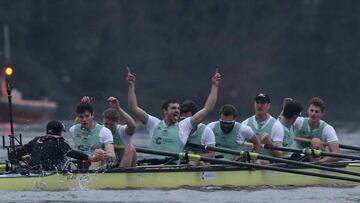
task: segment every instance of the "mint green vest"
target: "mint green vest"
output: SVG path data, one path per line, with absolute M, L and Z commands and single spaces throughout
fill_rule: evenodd
M 264 133 L 269 133 L 267 134 L 271 135 L 271 131 L 273 126 L 276 121 L 277 120 L 273 117 L 271 116 L 267 119 L 271 119 L 263 126 L 260 126 L 257 122 L 255 118 L 255 115 L 249 118 L 247 123 L 249 127 L 253 130 L 255 134 L 257 134 L 260 140 L 262 139 Z M 271 156 L 271 154 L 268 150 L 264 149 L 263 148 L 260 152 L 260 154 L 267 155 L 267 156 Z M 256 121 L 258 127 L 256 127 L 255 123 Z
M 195 144 L 200 145 L 201 145 L 201 141 L 202 135 L 206 127 L 206 125 L 201 123 L 197 126 L 197 127 L 196 131 L 191 134 L 188 139 L 187 143 Z M 196 149 L 192 147 L 187 147 L 186 149 L 191 151 L 195 153 L 198 153 L 202 151 L 197 149 Z
M 221 131 L 220 123 L 218 120 L 215 124 L 213 131 L 214 132 L 216 145 L 217 147 L 233 149 L 234 150 L 244 150 L 246 147 L 238 143 L 237 142 L 237 138 L 241 125 L 240 123 L 236 122 L 231 132 L 224 134 L 222 130 Z M 226 153 L 221 153 L 217 152 L 217 155 L 222 155 L 225 157 L 223 158 L 231 161 L 234 155 Z
M 319 138 L 320 140 L 324 139 L 322 137 L 324 127 L 328 124 L 320 119 L 319 127 L 315 129 L 310 129 L 309 122 L 309 118 L 307 117 L 305 117 L 303 123 L 303 124 L 297 135 L 297 136 L 310 139 L 315 138 Z M 310 147 L 310 143 L 297 142 L 297 147 L 300 148 Z
M 287 125 L 282 124 L 284 131 L 284 133 L 283 146 L 286 147 L 292 148 L 294 143 L 294 139 L 295 135 L 294 134 L 293 125 L 290 125 L 290 127 L 286 126 Z
M 177 153 L 178 153 L 182 152 L 184 148 L 184 144 L 183 143 L 180 139 L 179 130 L 179 123 L 176 123 L 172 125 L 168 126 L 166 126 L 165 121 L 161 120 L 159 123 L 155 128 L 151 141 L 151 145 L 153 149 L 170 152 Z
M 104 149 L 104 145 L 100 142 L 100 136 L 99 138 L 100 130 L 104 126 L 96 123 L 95 128 L 91 129 L 93 130 L 88 131 L 81 129 L 81 124 L 78 124 L 75 126 L 74 133 L 73 141 L 76 149 L 77 149 L 88 155 L 92 154 L 95 150 L 96 149 Z
M 188 141 L 189 143 L 201 145 L 201 141 L 202 135 L 206 126 L 205 124 L 200 123 L 197 128 L 195 132 L 194 132 L 189 136 Z
M 120 131 L 117 127 L 115 134 L 113 136 L 114 141 L 114 145 L 120 145 L 125 146 L 125 142 L 124 144 L 122 140 L 120 137 Z M 123 156 L 123 150 L 119 151 L 118 151 L 115 153 L 116 155 L 117 160 L 121 161 L 121 160 Z

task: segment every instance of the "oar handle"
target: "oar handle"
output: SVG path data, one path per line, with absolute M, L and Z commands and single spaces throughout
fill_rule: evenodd
M 303 153 L 303 150 L 299 149 L 288 148 L 284 147 L 279 147 L 267 144 L 265 144 L 264 147 L 265 149 L 269 149 L 283 151 L 292 152 L 296 152 Z

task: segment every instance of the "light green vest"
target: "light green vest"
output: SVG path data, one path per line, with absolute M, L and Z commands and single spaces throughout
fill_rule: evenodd
M 284 130 L 284 136 L 283 143 L 283 147 L 287 147 L 291 148 L 293 147 L 295 134 L 294 135 L 293 125 L 288 126 L 282 123 L 282 126 Z
M 116 131 L 114 135 L 113 136 L 114 141 L 114 145 L 118 145 L 125 146 L 125 144 L 120 137 L 120 131 L 117 127 L 116 130 Z M 116 154 L 116 157 L 118 161 L 122 161 L 121 160 L 123 156 L 123 150 L 119 151 L 118 151 L 114 154 Z
M 159 123 L 155 128 L 151 141 L 151 145 L 153 149 L 170 152 L 177 153 L 178 153 L 182 152 L 184 148 L 184 144 L 183 143 L 180 139 L 179 130 L 179 123 L 176 123 L 172 125 L 168 126 L 166 125 L 164 120 L 163 120 L 159 122 Z
M 196 131 L 191 134 L 188 139 L 187 143 L 195 144 L 200 145 L 201 145 L 201 141 L 202 135 L 206 127 L 206 125 L 201 123 L 197 126 L 197 127 Z M 190 147 L 187 147 L 187 150 L 189 150 L 195 153 L 197 153 L 201 152 L 201 150 Z
M 220 122 L 218 120 L 215 124 L 213 131 L 214 132 L 216 145 L 217 147 L 226 148 L 227 148 L 240 151 L 243 150 L 247 150 L 247 148 L 241 144 L 237 143 L 237 138 L 241 125 L 240 123 L 236 122 L 231 132 L 230 132 L 226 134 L 221 130 Z M 217 152 L 217 155 L 223 155 L 224 159 L 231 160 L 233 160 L 232 159 L 234 155 L 226 153 L 221 153 Z
M 188 141 L 189 143 L 201 145 L 201 141 L 202 135 L 206 126 L 205 124 L 200 123 L 197 128 L 195 132 L 194 132 L 189 136 Z
M 91 155 L 95 150 L 96 149 L 104 149 L 104 145 L 100 142 L 100 136 L 99 138 L 100 130 L 104 126 L 96 123 L 95 128 L 94 128 L 89 131 L 88 131 L 81 129 L 81 124 L 78 124 L 75 126 L 74 133 L 73 141 L 76 149 L 77 149 L 88 155 Z
M 271 119 L 270 120 L 266 122 L 264 126 L 260 126 L 258 122 L 256 120 L 255 115 L 249 118 L 247 123 L 249 127 L 253 130 L 255 134 L 257 134 L 260 140 L 262 139 L 264 133 L 269 133 L 267 134 L 271 135 L 271 131 L 273 126 L 276 121 L 277 120 L 273 117 L 271 116 L 267 119 Z M 267 156 L 271 156 L 271 154 L 269 150 L 263 149 L 260 152 L 260 154 L 267 155 Z M 255 125 L 255 121 L 256 123 L 258 125 Z
M 320 119 L 319 127 L 315 129 L 311 129 L 309 125 L 309 118 L 307 117 L 305 118 L 304 119 L 303 124 L 297 135 L 297 136 L 310 139 L 315 138 L 319 138 L 320 140 L 324 139 L 322 137 L 323 133 L 323 129 L 326 127 L 327 123 L 321 120 Z M 298 142 L 297 143 L 297 147 L 300 148 L 310 147 L 310 143 Z

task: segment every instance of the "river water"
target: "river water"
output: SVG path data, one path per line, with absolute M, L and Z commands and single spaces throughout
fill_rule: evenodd
M 272 187 L 252 189 L 233 189 L 211 188 L 203 188 L 195 190 L 191 189 L 157 190 L 150 189 L 134 190 L 85 190 L 55 191 L 51 192 L 45 191 L 0 191 L 0 202 L 24 202 L 28 203 L 37 202 L 89 202 L 93 203 L 98 202 L 182 202 L 204 202 L 208 203 L 215 202 L 240 202 L 257 203 L 264 202 L 293 203 L 297 202 L 302 203 L 333 203 L 360 202 L 360 186 L 356 187 L 345 188 L 337 187 Z M 45 128 L 45 123 L 38 125 L 19 125 L 15 126 L 15 134 L 23 133 L 23 141 L 26 142 L 35 136 L 42 135 Z M 343 144 L 348 144 L 360 146 L 360 139 L 358 139 L 360 132 L 355 129 L 343 128 L 337 130 L 339 138 Z M 134 135 L 133 143 L 137 146 L 147 146 L 146 135 L 140 132 Z M 6 158 L 6 150 L 0 150 L 0 162 L 4 162 Z M 349 151 L 342 151 L 342 153 L 349 153 Z M 1 131 L 5 126 L 0 126 Z M 68 122 L 67 129 L 70 127 Z M 360 155 L 359 152 L 354 154 Z

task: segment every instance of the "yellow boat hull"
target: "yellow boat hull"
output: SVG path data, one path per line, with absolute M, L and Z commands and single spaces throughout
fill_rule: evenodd
M 316 177 L 264 170 L 234 170 L 225 171 L 217 170 L 187 171 L 174 171 L 168 170 L 135 172 L 137 171 L 126 171 L 103 173 L 82 173 L 74 174 L 68 173 L 64 174 L 58 173 L 43 174 L 43 176 L 37 175 L 24 176 L 16 174 L 6 174 L 0 175 L 0 190 L 62 190 L 85 189 L 118 189 L 141 188 L 148 188 L 167 189 L 183 187 L 248 187 L 271 186 L 312 186 L 316 185 L 327 186 L 355 186 L 360 185 L 359 183 Z M 318 173 L 345 176 L 335 173 L 322 171 L 314 169 L 306 169 L 304 170 Z M 350 171 L 360 172 L 360 165 L 352 165 L 345 168 Z

